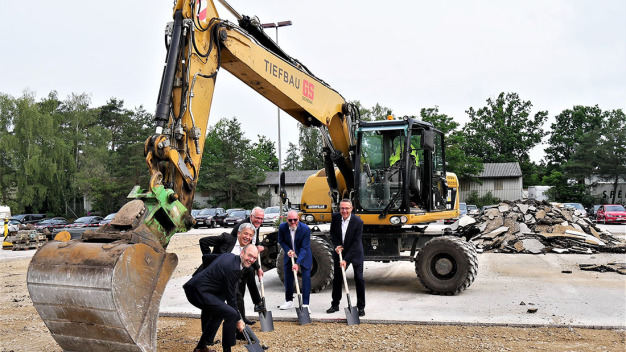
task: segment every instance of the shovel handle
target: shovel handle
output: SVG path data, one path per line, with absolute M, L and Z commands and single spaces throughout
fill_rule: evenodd
M 349 296 L 349 288 L 347 282 L 346 276 L 345 269 L 344 267 L 340 265 L 342 272 L 343 280 L 347 296 L 348 294 Z M 340 262 L 343 261 L 341 251 L 338 252 L 339 256 Z
M 299 283 L 298 282 L 297 271 L 295 270 L 291 270 L 293 271 L 295 283 L 297 294 L 300 295 Z M 295 263 L 294 257 L 291 257 L 292 266 L 296 264 Z
M 261 278 L 259 278 L 259 280 L 261 288 L 261 297 L 262 297 L 266 296 L 264 294 L 264 288 L 263 279 Z

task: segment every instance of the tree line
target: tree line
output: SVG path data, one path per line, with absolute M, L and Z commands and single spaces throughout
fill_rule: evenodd
M 131 110 L 124 107 L 124 100 L 112 98 L 103 106 L 93 108 L 88 94 L 72 94 L 62 101 L 54 91 L 38 101 L 31 91 L 17 98 L 0 93 L 0 204 L 11 206 L 13 213 L 44 213 L 74 217 L 84 215 L 82 204 L 84 196 L 92 202 L 92 208 L 104 215 L 119 209 L 134 185 L 147 186 L 148 174 L 143 155 L 143 143 L 154 131 L 151 114 L 141 106 Z M 482 163 L 505 162 L 520 162 L 525 185 L 551 185 L 552 200 L 579 202 L 588 205 L 595 201 L 585 188 L 584 179 L 592 175 L 615 183 L 626 174 L 626 121 L 622 109 L 602 111 L 598 106 L 575 106 L 557 114 L 548 132 L 542 129 L 548 118 L 548 111 L 532 112 L 532 102 L 523 100 L 515 93 L 500 93 L 496 99 L 487 98 L 485 106 L 466 110 L 470 122 L 462 126 L 436 107 L 422 109 L 414 117 L 432 123 L 445 134 L 448 170 L 457 173 L 461 179 L 475 179 L 482 170 Z M 208 129 L 197 193 L 214 196 L 210 204 L 194 204 L 198 206 L 251 207 L 268 199 L 269 194 L 257 196 L 256 184 L 262 181 L 266 172 L 279 170 L 275 143 L 259 134 L 254 142 L 246 137 L 239 121 L 234 117 L 221 119 Z M 319 130 L 300 126 L 298 144 L 289 143 L 289 150 L 282 164 L 284 170 L 310 170 L 323 168 Z M 393 114 L 393 110 L 378 104 L 367 109 L 354 100 L 364 120 L 379 120 Z M 543 141 L 548 145 L 545 158 L 539 163 L 531 162 L 529 154 L 531 149 Z

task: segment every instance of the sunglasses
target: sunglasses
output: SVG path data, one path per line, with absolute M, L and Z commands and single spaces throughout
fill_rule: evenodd
M 287 219 L 288 222 L 296 222 L 299 220 L 297 219 Z

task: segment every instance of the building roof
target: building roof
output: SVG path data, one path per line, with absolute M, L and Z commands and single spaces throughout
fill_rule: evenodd
M 285 171 L 285 185 L 303 185 L 309 177 L 317 173 L 320 170 L 302 170 L 298 171 Z M 257 186 L 268 185 L 279 185 L 279 176 L 277 170 L 272 172 L 266 172 L 265 180 L 257 184 Z
M 518 162 L 510 162 L 508 163 L 484 163 L 484 170 L 477 176 L 480 178 L 487 178 L 510 177 L 521 177 L 522 175 L 520 166 Z

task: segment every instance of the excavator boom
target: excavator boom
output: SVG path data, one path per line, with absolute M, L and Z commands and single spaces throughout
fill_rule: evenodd
M 350 118 L 357 111 L 324 82 L 314 76 L 301 64 L 284 53 L 263 32 L 257 20 L 238 15 L 240 26 L 219 18 L 213 1 L 179 0 L 174 7 L 173 22 L 167 25 L 166 34 L 168 51 L 155 113 L 156 132 L 146 140 L 144 152 L 151 177 L 147 190 L 136 187 L 129 194 L 130 201 L 121 208 L 111 222 L 95 231 L 86 231 L 79 239 L 51 241 L 35 254 L 28 268 L 27 284 L 34 306 L 61 348 L 66 351 L 156 351 L 156 324 L 161 295 L 177 263 L 176 255 L 165 251 L 172 235 L 189 230 L 194 222 L 190 214 L 199 175 L 216 78 L 220 68 L 224 68 L 304 125 L 319 127 L 324 137 L 327 170 L 333 170 L 335 164 L 348 181 L 352 165 L 350 153 L 353 144 Z M 329 185 L 335 199 L 349 193 L 352 184 L 330 180 Z

